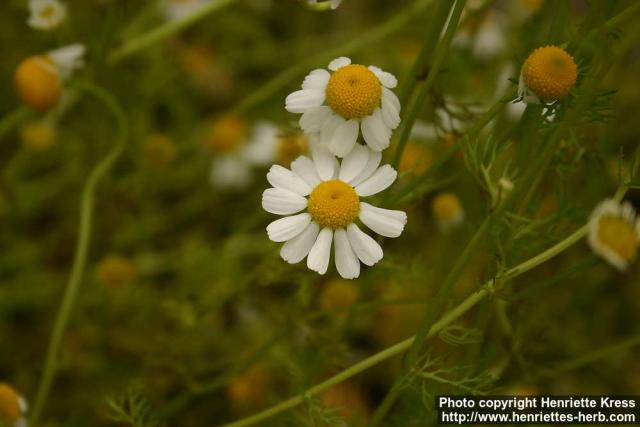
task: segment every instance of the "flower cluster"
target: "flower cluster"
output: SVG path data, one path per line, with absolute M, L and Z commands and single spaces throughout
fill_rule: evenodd
M 261 204 L 266 211 L 285 217 L 270 223 L 266 230 L 271 241 L 284 242 L 280 256 L 289 263 L 297 263 L 306 258 L 308 268 L 324 275 L 328 269 L 332 244 L 334 248 L 336 270 L 343 278 L 354 279 L 360 275 L 360 262 L 371 267 L 383 258 L 383 252 L 378 242 L 356 225 L 358 221 L 383 237 L 398 237 L 403 231 L 407 218 L 405 212 L 375 207 L 361 199 L 381 193 L 395 181 L 398 173 L 389 165 L 380 166 L 383 150 L 390 145 L 391 132 L 400 124 L 400 102 L 391 90 L 398 84 L 395 76 L 376 67 L 352 64 L 350 58 L 340 57 L 330 62 L 327 69 L 314 69 L 303 81 L 302 88 L 286 97 L 286 108 L 289 112 L 302 114 L 299 123 L 309 141 L 311 157 L 301 156 L 290 163 L 290 170 L 277 164 L 271 167 L 266 179 L 273 187 L 264 191 Z M 364 144 L 357 142 L 361 136 Z

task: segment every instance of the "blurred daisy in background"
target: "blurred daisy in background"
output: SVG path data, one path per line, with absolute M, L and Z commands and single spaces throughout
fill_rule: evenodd
M 20 129 L 20 134 L 22 145 L 26 148 L 33 151 L 43 151 L 52 146 L 55 142 L 57 138 L 57 127 L 51 120 L 43 119 L 26 122 Z
M 504 52 L 507 45 L 503 20 L 495 11 L 490 10 L 472 18 L 468 22 L 456 35 L 453 41 L 453 46 L 468 47 L 476 58 L 483 60 L 492 60 Z
M 462 223 L 464 219 L 464 212 L 459 199 L 454 193 L 448 192 L 444 192 L 435 196 L 432 202 L 432 212 L 438 226 L 443 232 Z
M 49 52 L 45 54 L 32 56 L 22 61 L 18 66 L 15 73 L 15 83 L 17 92 L 22 102 L 35 111 L 44 112 L 56 106 L 63 94 L 63 85 L 71 76 L 74 71 L 83 66 L 83 59 L 85 52 L 85 47 L 80 44 L 73 44 Z
M 629 202 L 619 203 L 611 199 L 606 199 L 595 208 L 588 225 L 588 242 L 594 252 L 622 272 L 635 260 L 640 239 L 640 218 L 638 218 L 635 210 Z
M 30 0 L 29 3 L 30 16 L 27 22 L 30 27 L 37 30 L 50 31 L 59 27 L 67 18 L 67 6 L 58 0 Z
M 248 125 L 244 119 L 238 116 L 228 115 L 214 122 L 206 144 L 215 156 L 212 163 L 210 177 L 212 185 L 218 189 L 243 189 L 248 187 L 252 181 L 252 169 L 258 167 L 264 167 L 275 162 L 287 166 L 297 157 L 308 152 L 308 140 L 306 136 L 299 134 L 288 134 L 281 131 L 279 127 L 268 121 L 259 121 L 250 132 Z
M 267 232 L 273 242 L 285 242 L 280 252 L 281 258 L 290 263 L 297 263 L 307 257 L 307 266 L 320 274 L 325 274 L 328 268 L 332 241 L 335 249 L 335 264 L 338 272 L 343 278 L 350 279 L 357 278 L 360 273 L 360 262 L 372 266 L 382 259 L 383 251 L 379 244 L 356 225 L 358 219 L 373 231 L 385 237 L 398 237 L 403 231 L 407 218 L 404 212 L 379 208 L 363 202 L 360 198 L 374 195 L 388 188 L 396 179 L 397 173 L 390 165 L 378 167 L 381 160 L 381 153 L 358 144 L 341 163 L 322 146 L 312 146 L 313 160 L 302 155 L 291 164 L 291 170 L 274 164 L 266 177 L 273 187 L 263 191 L 262 208 L 271 213 L 287 216 L 268 225 Z
M 552 46 L 546 46 L 535 49 L 527 58 L 522 66 L 519 81 L 519 99 L 526 103 L 552 103 L 566 97 L 574 86 L 577 79 L 577 66 L 572 56 L 560 47 Z
M 397 86 L 397 79 L 393 75 L 374 66 L 366 67 L 362 65 L 352 64 L 350 58 L 340 57 L 330 62 L 328 68 L 332 73 L 324 69 L 316 69 L 306 76 L 301 89 L 287 96 L 285 108 L 290 112 L 302 114 L 299 125 L 307 133 L 319 133 L 321 143 L 325 145 L 331 153 L 339 157 L 344 157 L 351 152 L 361 132 L 366 143 L 375 151 L 381 151 L 388 147 L 392 132 L 400 123 L 400 104 L 396 95 L 390 89 Z
M 170 21 L 180 19 L 197 12 L 198 10 L 211 1 L 212 0 L 164 0 L 163 6 L 165 18 Z
M 25 416 L 27 409 L 27 403 L 12 387 L 5 383 L 0 383 L 0 425 L 11 427 L 27 427 L 27 422 Z

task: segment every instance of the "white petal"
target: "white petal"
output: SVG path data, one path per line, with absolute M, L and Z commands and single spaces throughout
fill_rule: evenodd
M 320 178 L 317 173 L 316 168 L 312 160 L 305 156 L 301 156 L 294 160 L 291 164 L 291 170 L 308 184 L 312 189 L 321 182 Z
M 395 180 L 397 176 L 397 172 L 389 165 L 383 165 L 374 172 L 372 176 L 360 184 L 355 189 L 357 194 L 362 197 L 370 196 L 378 193 L 389 187 Z
M 339 176 L 340 181 L 351 182 L 357 175 L 363 171 L 367 164 L 369 157 L 369 149 L 366 147 L 356 143 L 351 152 L 343 159 L 340 169 Z
M 359 218 L 368 227 L 375 232 L 386 237 L 398 237 L 402 232 L 407 221 L 406 213 L 400 211 L 384 209 L 376 207 L 362 201 L 360 205 L 361 208 Z
M 302 114 L 299 122 L 300 126 L 305 133 L 309 133 L 320 132 L 324 123 L 333 115 L 331 108 L 327 106 L 321 106 L 309 110 Z
M 277 188 L 269 188 L 264 191 L 262 197 L 262 207 L 268 212 L 279 215 L 288 215 L 299 212 L 307 206 L 307 199 L 295 193 L 288 190 Z
M 320 90 L 324 91 L 328 82 L 330 78 L 330 74 L 327 70 L 323 69 L 315 69 L 308 74 L 305 78 L 302 84 L 302 89 L 311 89 Z
M 210 182 L 213 187 L 220 190 L 243 189 L 247 187 L 251 184 L 252 177 L 250 164 L 239 155 L 230 154 L 216 158 L 212 161 L 210 173 Z
M 335 232 L 335 262 L 338 273 L 345 279 L 353 279 L 358 277 L 360 273 L 360 263 L 350 244 L 346 231 L 343 229 L 337 229 Z
M 350 153 L 356 142 L 359 131 L 359 121 L 356 119 L 351 119 L 340 124 L 333 133 L 329 145 L 329 150 L 335 155 L 339 157 L 343 157 Z
M 301 90 L 294 92 L 287 96 L 285 103 L 286 110 L 292 113 L 304 113 L 313 108 L 321 106 L 325 98 L 325 91 L 317 90 L 309 89 L 311 90 Z
M 381 152 L 372 150 L 366 146 L 368 153 L 368 158 L 367 163 L 365 167 L 350 183 L 355 187 L 368 178 L 375 172 L 382 159 L 382 155 Z
M 291 264 L 294 264 L 299 262 L 306 257 L 316 241 L 319 231 L 319 226 L 315 222 L 311 222 L 302 233 L 285 243 L 281 248 L 280 255 L 284 260 Z
M 311 215 L 305 212 L 297 215 L 285 217 L 272 222 L 267 227 L 267 232 L 270 239 L 275 242 L 283 242 L 291 239 L 297 236 L 304 231 L 311 221 Z
M 383 87 L 382 90 L 382 96 L 383 98 L 388 100 L 395 108 L 398 112 L 401 111 L 401 107 L 400 102 L 398 98 L 395 93 L 388 89 Z
M 340 116 L 332 112 L 331 116 L 327 119 L 326 119 L 321 128 L 319 138 L 319 143 L 327 147 L 328 147 L 337 128 L 347 121 Z
M 311 191 L 311 187 L 301 178 L 291 171 L 279 165 L 273 165 L 267 174 L 267 180 L 273 187 L 288 190 L 300 195 L 301 196 L 307 196 Z
M 394 104 L 389 98 L 383 94 L 381 102 L 382 117 L 385 123 L 389 128 L 394 129 L 399 125 L 400 121 L 399 111 Z
M 328 69 L 332 71 L 336 71 L 340 68 L 351 64 L 351 59 L 347 57 L 340 57 L 331 61 L 328 66 Z
M 372 266 L 383 258 L 383 251 L 379 244 L 370 236 L 365 233 L 355 224 L 350 224 L 347 229 L 347 233 L 351 246 L 358 257 L 365 265 Z
M 395 88 L 397 85 L 397 81 L 396 77 L 392 74 L 384 71 L 378 67 L 374 66 L 367 67 L 377 76 L 383 86 L 387 88 Z
M 388 128 L 381 116 L 381 111 L 378 107 L 373 114 L 362 119 L 361 126 L 363 136 L 368 145 L 375 151 L 381 151 L 389 146 L 391 134 L 391 129 Z
M 333 178 L 335 169 L 335 158 L 328 150 L 328 149 L 320 144 L 312 144 L 312 154 L 314 163 L 317 171 L 320 178 L 325 181 Z
M 325 228 L 320 231 L 314 244 L 311 249 L 307 258 L 307 264 L 308 268 L 321 274 L 325 274 L 327 270 L 329 262 L 331 245 L 334 231 L 329 228 Z
M 250 139 L 241 153 L 244 159 L 254 165 L 265 165 L 272 164 L 274 160 L 278 140 L 279 128 L 271 122 L 261 121 L 256 124 L 253 131 Z

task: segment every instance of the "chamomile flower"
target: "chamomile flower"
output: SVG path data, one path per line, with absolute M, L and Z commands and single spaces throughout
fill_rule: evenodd
M 328 268 L 332 242 L 335 248 L 335 264 L 338 272 L 343 278 L 350 279 L 357 278 L 360 273 L 360 262 L 372 266 L 383 258 L 383 252 L 379 244 L 356 225 L 358 219 L 373 231 L 385 237 L 398 237 L 403 231 L 407 218 L 404 212 L 379 208 L 364 202 L 361 198 L 377 194 L 390 186 L 396 178 L 397 172 L 389 165 L 378 167 L 382 154 L 359 144 L 340 163 L 324 147 L 313 144 L 313 160 L 303 155 L 291 163 L 291 170 L 274 164 L 266 177 L 273 187 L 263 191 L 262 206 L 267 212 L 287 216 L 268 224 L 267 231 L 269 238 L 276 242 L 285 242 L 280 252 L 281 258 L 290 263 L 298 263 L 306 257 L 308 268 L 324 275 Z
M 625 270 L 632 261 L 636 258 L 638 247 L 640 243 L 640 220 L 631 204 L 627 202 L 620 204 L 610 198 L 600 203 L 594 210 L 588 225 L 588 242 L 593 251 L 621 271 Z
M 67 9 L 66 5 L 58 0 L 30 0 L 29 2 L 30 16 L 27 23 L 30 27 L 38 30 L 47 31 L 53 30 L 59 27 L 64 22 L 67 17 Z
M 26 427 L 27 424 L 25 416 L 27 409 L 27 403 L 12 387 L 5 383 L 0 383 L 0 424 L 9 427 Z
M 302 114 L 299 125 L 307 133 L 319 133 L 321 143 L 328 147 L 329 151 L 338 157 L 345 157 L 353 149 L 360 132 L 368 146 L 375 151 L 381 151 L 389 146 L 391 133 L 400 123 L 400 104 L 396 95 L 390 90 L 398 84 L 395 76 L 374 66 L 366 67 L 362 65 L 352 64 L 349 58 L 341 57 L 329 62 L 328 69 L 333 72 L 322 69 L 317 69 L 308 74 L 302 84 L 302 89 L 287 96 L 285 109 L 290 112 Z
M 180 19 L 190 15 L 196 12 L 212 0 L 166 0 L 164 4 L 164 10 L 165 18 L 170 21 Z
M 525 61 L 522 67 L 519 80 L 519 98 L 526 103 L 552 103 L 566 97 L 574 86 L 577 79 L 577 66 L 572 56 L 560 47 L 552 46 L 546 46 L 534 50 Z
M 83 65 L 82 59 L 85 52 L 84 45 L 75 44 L 54 50 L 42 55 L 37 55 L 27 58 L 17 67 L 15 75 L 15 83 L 17 92 L 22 102 L 34 110 L 43 112 L 55 107 L 63 94 L 63 83 L 70 78 L 73 71 Z
M 435 196 L 432 202 L 432 211 L 439 228 L 444 231 L 449 229 L 461 223 L 464 218 L 464 210 L 463 210 L 459 199 L 454 193 L 444 192 Z
M 43 119 L 39 119 L 26 123 L 20 130 L 21 141 L 24 147 L 32 151 L 43 151 L 52 146 L 55 142 L 57 138 L 57 129 L 54 123 L 49 120 Z

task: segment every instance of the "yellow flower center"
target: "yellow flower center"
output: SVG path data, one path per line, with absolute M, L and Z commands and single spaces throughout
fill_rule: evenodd
M 623 259 L 627 261 L 632 261 L 636 256 L 638 244 L 638 239 L 633 225 L 617 217 L 604 217 L 599 221 L 598 232 L 598 240 L 605 246 L 614 252 Z
M 308 141 L 306 136 L 302 134 L 292 134 L 290 135 L 284 135 L 279 137 L 276 149 L 276 155 L 277 163 L 286 166 L 290 165 L 290 163 L 300 156 L 306 154 L 308 150 Z
M 379 80 L 373 72 L 366 67 L 361 65 L 352 64 L 343 67 L 334 72 L 330 78 L 326 90 L 326 99 L 328 104 L 333 110 L 346 119 L 359 118 L 365 117 L 371 115 L 375 109 L 380 105 L 381 95 L 381 85 Z
M 552 101 L 561 99 L 568 95 L 568 94 L 575 84 L 577 77 L 577 67 L 573 57 L 561 48 L 554 46 L 546 46 L 535 50 L 526 60 L 523 65 L 522 73 L 522 77 L 526 86 L 544 101 Z
M 247 134 L 247 126 L 245 120 L 240 117 L 230 115 L 221 118 L 212 124 L 207 144 L 211 151 L 215 153 L 227 153 L 234 152 L 245 142 L 245 138 Z
M 21 130 L 20 134 L 24 146 L 32 150 L 38 151 L 43 150 L 51 146 L 55 142 L 57 135 L 56 128 L 50 123 L 44 120 L 27 123 Z
M 399 170 L 401 173 L 408 172 L 412 172 L 419 175 L 423 174 L 428 169 L 433 165 L 433 156 L 429 150 L 420 144 L 412 142 L 406 146 L 399 164 Z
M 454 194 L 448 193 L 443 193 L 434 198 L 432 207 L 434 215 L 438 220 L 453 220 L 459 217 L 462 211 L 459 199 Z
M 351 186 L 340 180 L 330 180 L 320 184 L 311 192 L 308 203 L 308 210 L 314 220 L 323 227 L 328 227 L 334 229 L 343 228 L 354 222 L 359 215 L 360 207 L 359 199 L 355 191 Z
M 62 88 L 59 72 L 57 68 L 51 59 L 45 56 L 33 56 L 23 61 L 16 70 L 15 77 L 15 83 L 18 94 L 21 99 L 26 105 L 35 110 L 41 112 L 47 111 L 56 105 L 61 95 Z
M 19 401 L 19 398 L 15 390 L 6 384 L 0 383 L 0 424 L 14 425 L 19 420 L 21 413 Z

